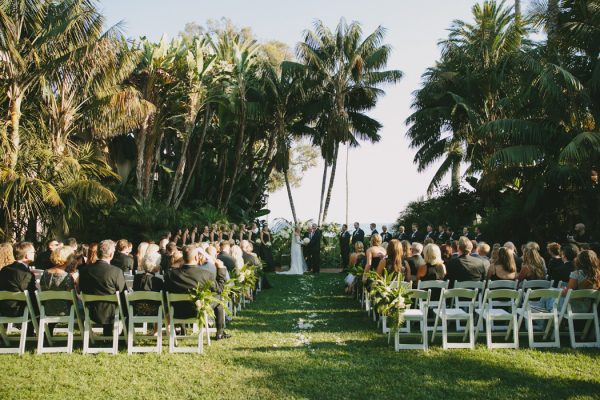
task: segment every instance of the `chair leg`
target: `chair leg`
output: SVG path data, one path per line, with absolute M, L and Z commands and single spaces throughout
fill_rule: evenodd
M 90 324 L 89 320 L 86 315 L 86 317 L 84 321 L 83 340 L 83 352 L 84 354 L 88 353 L 89 348 L 90 330 Z
M 423 346 L 424 350 L 428 350 L 428 340 L 427 321 L 427 315 L 425 314 L 422 321 L 421 320 L 420 327 L 422 332 L 422 336 Z
M 160 355 L 162 352 L 162 314 L 163 313 L 159 312 L 159 318 L 157 324 L 157 350 Z
M 448 348 L 447 325 L 447 321 L 445 317 L 442 317 L 442 339 L 443 349 L 447 349 Z
M 112 350 L 112 354 L 116 355 L 118 352 L 119 329 L 119 327 L 120 327 L 118 314 L 115 313 L 115 315 L 113 325 L 113 337 Z
M 492 321 L 494 320 L 488 317 L 485 321 L 486 323 L 486 340 L 488 349 L 489 349 L 493 348 L 492 337 Z
M 529 342 L 529 346 L 533 348 L 534 347 L 535 347 L 534 343 L 534 339 L 533 322 L 531 317 L 528 312 L 527 319 L 527 329 Z
M 72 353 L 73 349 L 74 335 L 74 312 L 72 308 L 71 310 L 68 323 L 67 342 L 67 351 L 69 354 Z
M 172 320 L 169 327 L 169 352 L 172 353 L 174 352 L 175 348 L 175 325 Z
M 5 346 L 9 346 L 10 344 L 6 330 L 6 329 L 4 326 L 4 324 L 0 324 L 0 336 Z
M 515 348 L 516 349 L 520 348 L 519 347 L 519 335 L 518 330 L 513 330 L 513 337 Z M 513 314 L 513 318 L 509 324 L 509 328 L 508 329 L 510 333 L 511 325 L 516 326 L 517 320 L 517 316 Z
M 46 325 L 45 318 L 41 317 L 39 323 L 39 328 L 37 344 L 37 354 L 42 354 L 43 350 L 43 346 L 45 330 Z
M 127 333 L 127 344 L 128 354 L 130 355 L 133 353 L 134 339 L 135 326 L 130 315 L 129 322 L 128 320 L 129 329 Z
M 23 355 L 25 352 L 26 341 L 27 335 L 28 325 L 27 318 L 24 318 L 24 321 L 26 321 L 21 324 L 21 333 L 19 347 L 19 355 Z
M 573 318 L 567 317 L 569 332 L 571 347 L 574 348 L 576 347 L 576 343 L 575 330 Z

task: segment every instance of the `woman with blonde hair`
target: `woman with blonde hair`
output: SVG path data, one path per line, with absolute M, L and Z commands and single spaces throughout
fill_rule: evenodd
M 389 273 L 402 274 L 403 280 L 409 283 L 412 279 L 411 274 L 410 267 L 404 259 L 402 245 L 400 241 L 396 239 L 392 239 L 388 244 L 386 252 L 386 257 L 380 260 L 377 267 L 377 273 L 380 277 L 386 269 Z
M 42 291 L 72 291 L 75 287 L 76 283 L 72 275 L 65 271 L 66 267 L 74 261 L 75 248 L 70 246 L 61 246 L 54 250 L 50 256 L 50 260 L 52 267 L 44 271 L 40 279 L 40 287 Z M 70 306 L 66 301 L 57 300 L 46 302 L 44 306 L 46 313 L 51 316 L 66 315 L 70 312 Z
M 371 247 L 368 248 L 366 252 L 366 263 L 364 271 L 363 282 L 366 282 L 367 278 L 367 275 L 372 268 L 377 268 L 381 260 L 385 258 L 387 253 L 386 249 L 381 246 L 382 242 L 382 237 L 378 234 L 373 234 L 370 241 Z
M 6 242 L 7 243 L 1 243 L 0 246 L 0 269 L 1 269 L 6 266 L 12 264 L 15 260 L 14 261 L 13 249 L 12 245 L 10 243 Z
M 523 256 L 523 260 L 521 270 L 518 276 L 518 280 L 521 281 L 526 279 L 529 280 L 538 280 L 545 279 L 546 275 L 545 267 L 545 263 L 543 259 L 539 253 L 534 247 L 526 246 L 524 250 Z
M 425 281 L 430 280 L 443 280 L 446 275 L 446 268 L 441 254 L 441 250 L 439 246 L 434 244 L 427 244 L 423 250 L 423 256 L 425 264 L 419 266 L 416 272 L 416 279 Z
M 134 268 L 135 271 L 143 271 L 143 268 L 142 263 L 147 251 L 149 247 L 149 243 L 147 242 L 142 242 L 138 245 L 137 249 L 136 256 L 134 260 L 135 261 Z
M 356 242 L 354 245 L 354 252 L 350 254 L 349 259 L 349 268 L 351 269 L 357 266 L 364 267 L 366 263 L 366 258 L 365 254 L 364 245 L 362 242 Z M 346 276 L 345 281 L 346 286 L 345 291 L 347 293 L 353 293 L 356 284 L 354 274 L 350 273 Z
M 231 256 L 234 258 L 235 262 L 235 269 L 239 274 L 239 272 L 244 265 L 243 255 L 243 251 L 239 245 L 235 245 L 231 247 Z

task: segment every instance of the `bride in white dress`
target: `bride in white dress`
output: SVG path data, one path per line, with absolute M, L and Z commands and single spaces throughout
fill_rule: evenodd
M 306 262 L 303 255 L 302 244 L 302 240 L 300 234 L 300 228 L 296 227 L 293 235 L 291 241 L 291 263 L 289 271 L 281 272 L 281 274 L 294 275 L 303 275 L 307 268 Z

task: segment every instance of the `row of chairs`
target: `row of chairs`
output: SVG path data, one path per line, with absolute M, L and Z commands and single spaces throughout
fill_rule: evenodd
M 39 320 L 35 314 L 35 309 L 28 292 L 10 292 L 0 291 L 0 301 L 11 301 L 23 303 L 23 313 L 17 317 L 0 316 L 0 335 L 6 347 L 0 348 L 0 353 L 13 353 L 24 354 L 27 338 L 28 325 L 30 322 L 37 333 L 37 354 L 63 352 L 71 353 L 73 349 L 75 325 L 77 323 L 83 345 L 83 353 L 105 353 L 118 354 L 119 340 L 126 341 L 129 354 L 141 352 L 162 353 L 163 324 L 168 327 L 167 331 L 170 353 L 189 352 L 203 353 L 204 335 L 210 347 L 210 333 L 215 331 L 209 325 L 208 319 L 205 314 L 206 327 L 198 327 L 196 318 L 174 318 L 174 303 L 191 302 L 188 294 L 180 294 L 142 291 L 136 292 L 125 291 L 125 305 L 119 294 L 107 295 L 98 295 L 80 294 L 79 298 L 83 307 L 83 319 L 79 308 L 77 293 L 73 291 L 36 291 L 35 296 L 39 313 Z M 98 332 L 97 324 L 91 319 L 88 305 L 97 302 L 111 303 L 115 305 L 112 336 L 104 336 Z M 136 315 L 134 302 L 152 302 L 158 305 L 157 315 Z M 65 315 L 48 315 L 45 307 L 48 302 L 64 302 L 70 311 Z M 193 338 L 197 335 L 197 346 L 191 347 L 177 346 L 177 340 Z M 66 336 L 53 335 L 48 327 L 52 324 L 66 324 L 66 329 L 54 330 L 59 333 L 64 332 Z M 193 326 L 192 335 L 178 334 L 176 328 L 178 326 Z M 11 330 L 17 330 L 14 325 L 20 325 L 17 347 L 11 347 L 11 343 L 15 337 L 10 335 Z M 155 340 L 155 346 L 143 346 L 135 344 L 140 339 Z M 112 340 L 112 347 L 96 347 L 96 341 Z M 156 336 L 147 334 L 149 324 L 156 324 Z M 66 340 L 66 346 L 56 346 L 55 343 Z M 165 297 L 169 308 L 165 308 Z
M 568 290 L 561 307 L 561 289 L 552 288 L 552 281 L 524 281 L 520 289 L 516 287 L 516 281 L 506 281 L 472 282 L 455 282 L 454 288 L 448 289 L 448 281 L 420 281 L 416 289 L 410 291 L 415 307 L 404 312 L 405 326 L 395 333 L 395 349 L 427 349 L 429 341 L 433 342 L 438 330 L 441 329 L 443 348 L 474 348 L 477 337 L 485 330 L 487 348 L 519 348 L 519 335 L 524 322 L 529 344 L 531 348 L 546 347 L 560 347 L 560 327 L 563 320 L 567 319 L 569 336 L 572 347 L 600 347 L 600 329 L 598 313 L 598 305 L 600 301 L 600 290 Z M 419 323 L 421 343 L 403 343 L 403 338 L 414 335 L 411 329 L 411 322 Z M 590 308 L 585 312 L 576 312 L 573 308 L 574 301 L 586 301 Z M 392 334 L 386 324 L 386 318 L 377 316 L 375 310 L 366 310 L 372 312 L 375 320 L 382 323 L 383 333 Z M 576 321 L 586 321 L 580 338 L 577 342 Z M 431 300 L 431 289 L 441 290 L 439 301 Z M 449 342 L 449 336 L 462 336 L 462 342 Z M 594 334 L 594 341 L 584 341 L 592 329 Z M 509 342 L 494 342 L 494 336 L 504 336 L 504 340 Z M 449 326 L 451 322 L 456 323 L 456 330 L 450 333 Z M 430 314 L 435 316 L 433 326 L 430 325 Z M 411 283 L 403 283 L 409 290 Z M 542 340 L 537 340 L 535 336 L 542 336 Z M 365 301 L 364 306 L 368 307 L 369 303 Z M 432 332 L 430 341 L 427 335 Z M 538 332 L 538 327 L 544 328 Z M 544 306 L 551 304 L 549 308 Z

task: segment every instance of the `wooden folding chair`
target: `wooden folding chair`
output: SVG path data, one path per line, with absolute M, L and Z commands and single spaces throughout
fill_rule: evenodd
M 37 354 L 63 352 L 72 353 L 74 338 L 74 327 L 76 319 L 81 333 L 83 332 L 81 321 L 77 309 L 77 299 L 75 291 L 36 291 L 36 297 L 40 314 L 38 334 L 37 350 Z M 53 342 L 63 338 L 59 338 L 53 335 L 48 328 L 48 324 L 58 324 L 60 323 L 67 324 L 67 345 L 62 347 L 57 347 L 53 346 Z M 51 301 L 67 303 L 69 314 L 65 315 L 48 315 L 46 311 L 46 304 Z M 46 347 L 44 345 L 45 337 L 50 346 Z
M 99 295 L 81 294 L 84 312 L 83 354 L 96 353 L 110 353 L 114 355 L 118 354 L 118 345 L 121 328 L 123 332 L 123 339 L 126 340 L 127 336 L 127 329 L 123 320 L 124 313 L 122 309 L 119 292 L 111 295 Z M 94 322 L 90 316 L 89 305 L 95 302 L 101 302 L 114 303 L 115 305 L 112 336 L 95 335 L 93 331 Z M 90 347 L 90 341 L 93 343 L 95 339 L 102 340 L 112 339 L 112 347 L 108 348 L 104 347 Z
M 139 352 L 155 352 L 160 354 L 162 351 L 162 329 L 164 317 L 164 305 L 162 292 L 140 291 L 136 292 L 125 292 L 128 314 L 128 323 L 127 340 L 128 354 Z M 135 309 L 134 304 L 141 301 L 150 301 L 158 304 L 157 315 L 145 316 L 135 314 Z M 157 324 L 157 336 L 145 335 L 135 335 L 135 323 L 149 324 Z M 156 339 L 156 346 L 134 346 L 135 338 Z

